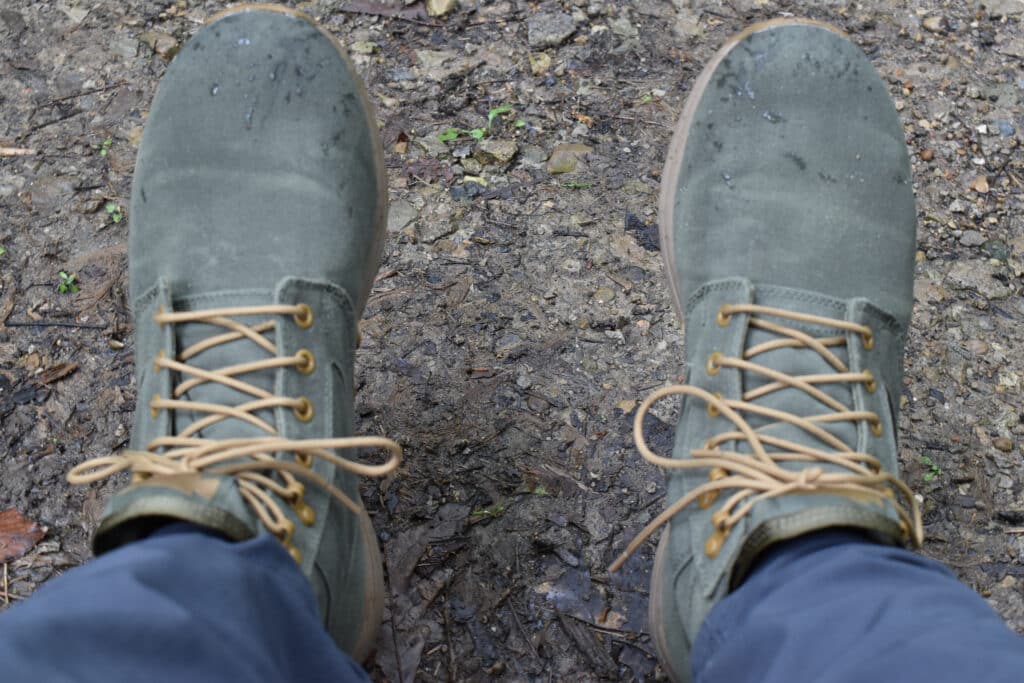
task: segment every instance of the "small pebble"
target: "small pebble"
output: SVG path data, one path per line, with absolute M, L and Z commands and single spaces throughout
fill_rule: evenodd
M 934 154 L 933 150 L 929 149 L 925 149 L 920 152 L 920 158 L 922 161 L 929 162 L 934 158 Z
M 1014 444 L 1012 440 L 1008 438 L 1004 437 L 999 437 L 993 440 L 993 444 L 997 449 L 1003 452 L 1010 452 L 1014 448 Z

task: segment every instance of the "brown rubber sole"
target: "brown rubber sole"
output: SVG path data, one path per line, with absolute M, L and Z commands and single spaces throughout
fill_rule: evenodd
M 364 554 L 364 575 L 367 579 L 364 616 L 355 645 L 349 655 L 358 662 L 365 662 L 375 650 L 378 631 L 383 620 L 385 593 L 383 573 L 383 562 L 372 522 L 357 496 L 360 507 L 359 527 L 364 547 L 368 550 Z M 220 11 L 211 16 L 205 23 L 211 24 L 223 18 L 249 12 L 274 12 L 291 16 L 306 21 L 331 41 L 347 68 L 356 78 L 357 90 L 360 102 L 368 117 L 369 129 L 379 138 L 374 108 L 365 87 L 349 57 L 346 49 L 338 39 L 316 23 L 314 19 L 304 13 L 284 6 L 271 4 L 243 4 Z M 387 191 L 379 193 L 375 230 L 378 234 L 383 235 L 387 218 Z M 378 187 L 387 188 L 387 181 L 382 146 L 373 145 Z M 379 262 L 380 252 L 373 256 Z M 362 309 L 356 312 L 361 317 Z M 383 238 L 378 242 L 383 246 Z
M 738 44 L 751 35 L 781 26 L 803 25 L 820 27 L 846 37 L 845 33 L 827 23 L 806 19 L 782 18 L 753 24 L 729 39 L 706 65 L 694 83 L 674 130 L 663 168 L 659 198 L 659 233 L 664 270 L 668 281 L 676 314 L 682 326 L 685 301 L 681 301 L 675 276 L 674 225 L 675 194 L 690 130 L 700 102 L 713 74 L 724 59 Z M 679 673 L 671 668 L 665 621 L 671 617 L 664 612 L 663 604 L 666 578 L 665 571 L 670 524 L 663 531 L 657 548 L 652 575 L 648 614 L 650 633 L 654 641 L 663 668 L 674 683 L 682 683 L 690 680 L 690 671 Z M 676 617 L 673 627 L 681 629 L 682 625 Z

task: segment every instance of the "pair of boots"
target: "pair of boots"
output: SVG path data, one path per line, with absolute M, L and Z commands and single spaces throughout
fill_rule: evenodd
M 314 586 L 326 625 L 339 646 L 358 660 L 372 650 L 385 595 L 375 533 L 360 500 L 357 478 L 387 474 L 397 468 L 402 450 L 389 439 L 352 437 L 353 362 L 360 318 L 378 267 L 385 232 L 387 192 L 384 164 L 371 103 L 338 41 L 303 15 L 279 6 L 244 6 L 221 13 L 197 33 L 171 64 L 152 106 L 137 162 L 132 193 L 129 280 L 136 327 L 138 402 L 130 451 L 82 463 L 69 474 L 74 483 L 89 483 L 128 469 L 133 483 L 112 498 L 95 536 L 97 554 L 130 543 L 173 521 L 191 522 L 238 541 L 268 530 L 290 551 Z M 641 455 L 669 470 L 668 507 L 627 550 L 627 554 L 663 526 L 652 582 L 651 628 L 664 664 L 676 680 L 686 680 L 691 644 L 710 607 L 741 582 L 760 553 L 773 544 L 831 526 L 858 529 L 884 543 L 921 542 L 921 525 L 913 496 L 897 478 L 895 410 L 901 385 L 903 347 L 912 301 L 915 211 L 902 128 L 882 82 L 864 55 L 832 27 L 807 21 L 785 20 L 756 25 L 727 42 L 698 79 L 673 136 L 662 179 L 660 214 L 662 253 L 677 312 L 686 322 L 686 385 L 656 391 L 637 411 L 635 434 Z M 684 395 L 673 454 L 651 453 L 639 428 L 650 403 L 673 393 Z M 347 456 L 363 446 L 387 450 L 385 463 L 369 466 Z

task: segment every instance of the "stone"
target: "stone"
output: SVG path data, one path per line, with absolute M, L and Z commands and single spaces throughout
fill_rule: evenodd
M 534 76 L 541 76 L 546 74 L 550 69 L 552 62 L 552 58 L 546 52 L 541 52 L 537 53 L 531 53 L 529 56 L 529 60 L 531 72 Z
M 964 246 L 973 247 L 980 246 L 985 243 L 986 239 L 978 230 L 965 230 L 959 240 L 960 244 Z
M 427 0 L 426 5 L 427 14 L 433 17 L 445 15 L 455 10 L 458 6 L 458 0 Z
M 127 60 L 133 59 L 137 56 L 138 50 L 138 40 L 130 36 L 117 36 L 110 40 L 109 47 L 110 51 L 119 56 Z
M 623 38 L 628 39 L 637 38 L 639 35 L 639 31 L 635 25 L 629 20 L 628 16 L 622 15 L 609 22 L 609 27 L 613 33 Z
M 139 36 L 139 41 L 147 46 L 155 53 L 166 61 L 170 61 L 177 53 L 180 47 L 179 43 L 175 37 L 166 33 L 154 31 L 150 31 L 144 33 Z
M 1013 293 L 1013 289 L 995 278 L 996 270 L 988 261 L 976 261 L 963 261 L 954 265 L 946 276 L 946 282 L 951 288 L 960 290 L 973 291 L 988 299 L 1003 299 L 1008 297 Z
M 698 37 L 704 32 L 700 25 L 700 14 L 692 10 L 683 8 L 679 10 L 673 27 L 673 31 L 677 37 L 684 39 L 689 39 Z
M 558 174 L 571 172 L 575 170 L 577 166 L 579 158 L 584 155 L 593 151 L 591 147 L 580 144 L 571 144 L 559 144 L 552 152 L 547 162 L 547 170 L 552 174 Z
M 509 163 L 518 151 L 518 146 L 516 142 L 508 140 L 485 138 L 478 143 L 473 157 L 482 164 L 505 164 Z
M 577 26 L 575 21 L 571 15 L 563 13 L 543 13 L 532 16 L 528 21 L 527 28 L 528 43 L 531 48 L 540 49 L 559 46 L 576 31 Z
M 989 15 L 995 17 L 1001 17 L 1005 16 L 1010 17 L 1024 14 L 1024 0 L 987 0 L 983 3 Z
M 999 437 L 993 440 L 993 445 L 999 450 L 1003 452 L 1010 452 L 1014 448 L 1014 444 L 1012 440 L 1008 438 L 1004 437 Z
M 922 22 L 922 26 L 927 30 L 933 33 L 945 33 L 949 28 L 949 23 L 943 15 L 926 17 Z
M 418 209 L 410 202 L 402 197 L 391 201 L 388 212 L 388 228 L 389 232 L 400 232 L 411 223 L 417 219 L 419 215 Z

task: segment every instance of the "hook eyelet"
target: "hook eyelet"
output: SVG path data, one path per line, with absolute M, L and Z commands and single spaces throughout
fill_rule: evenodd
M 314 354 L 310 351 L 306 349 L 300 349 L 296 354 L 296 359 L 302 363 L 296 366 L 296 368 L 300 374 L 308 376 L 313 373 L 316 367 L 316 362 Z
M 308 329 L 313 325 L 314 317 L 313 312 L 309 305 L 302 303 L 297 305 L 299 310 L 292 316 L 297 326 L 302 329 Z
M 866 370 L 864 371 L 868 378 L 864 385 L 867 392 L 873 394 L 877 391 L 877 383 L 873 375 L 870 371 Z
M 301 422 L 308 423 L 314 418 L 314 409 L 310 400 L 305 397 L 298 398 L 299 404 L 293 408 L 293 412 L 296 418 Z

